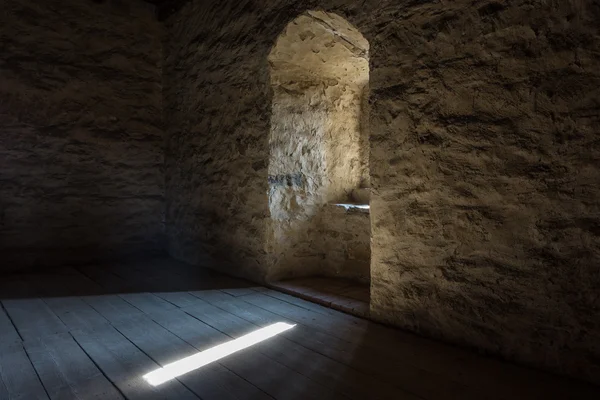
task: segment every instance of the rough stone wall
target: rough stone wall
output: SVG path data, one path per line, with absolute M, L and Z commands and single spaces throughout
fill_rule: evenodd
M 348 235 L 353 237 L 354 226 L 343 220 L 344 213 L 334 213 L 335 207 L 326 207 L 329 203 L 350 202 L 353 189 L 359 188 L 365 167 L 362 162 L 360 146 L 368 144 L 361 141 L 360 121 L 362 94 L 362 89 L 355 86 L 340 83 L 314 82 L 303 82 L 274 86 L 274 92 L 271 122 L 269 168 L 269 209 L 271 217 L 267 249 L 269 256 L 268 280 L 273 280 L 312 275 L 356 277 L 355 268 L 349 268 L 345 276 L 338 253 L 344 254 L 348 244 L 344 240 Z M 367 216 L 357 231 L 368 230 L 371 224 Z
M 369 72 L 368 55 L 369 45 L 363 36 L 342 17 L 320 11 L 308 11 L 289 22 L 279 36 L 268 57 L 273 95 L 272 101 L 269 175 L 294 172 L 305 174 L 304 170 L 315 170 L 314 185 L 321 193 L 315 197 L 323 197 L 322 202 L 316 199 L 315 203 L 348 201 L 353 190 L 365 186 L 368 182 L 368 131 L 366 122 L 369 112 L 363 105 L 368 87 Z M 308 175 L 306 180 L 314 180 Z
M 325 265 L 315 275 L 349 279 L 365 283 L 370 283 L 370 251 L 371 229 L 369 212 L 361 209 L 351 209 L 347 210 L 343 207 L 332 205 L 326 205 L 319 215 L 317 226 L 319 231 L 315 242 L 325 261 Z
M 78 0 L 3 0 L 0 9 L 0 270 L 13 270 L 24 267 L 77 263 L 157 251 L 164 248 L 163 220 L 164 192 L 162 115 L 161 110 L 161 28 L 148 5 L 140 1 L 109 1 L 102 3 Z
M 166 106 L 170 117 L 168 167 L 169 238 L 175 255 L 193 261 L 200 252 L 231 255 L 237 266 L 227 270 L 262 280 L 267 273 L 263 247 L 268 218 L 267 169 L 271 94 L 267 58 L 281 30 L 300 13 L 319 7 L 341 15 L 358 28 L 370 42 L 371 133 L 370 144 L 372 243 L 371 286 L 372 316 L 425 335 L 473 347 L 517 361 L 600 382 L 600 271 L 599 148 L 600 64 L 600 7 L 595 0 L 459 0 L 450 2 L 381 0 L 353 1 L 232 0 L 215 3 L 192 1 L 168 21 Z
M 600 140 L 600 52 L 599 3 L 594 1 L 445 2 L 443 10 L 434 4 L 399 13 L 399 19 L 378 31 L 372 44 L 372 91 L 371 159 L 373 240 L 372 245 L 372 313 L 378 318 L 428 335 L 472 346 L 517 360 L 600 382 L 600 230 Z

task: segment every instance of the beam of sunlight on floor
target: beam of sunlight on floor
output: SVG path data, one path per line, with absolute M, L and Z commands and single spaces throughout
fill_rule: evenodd
M 153 386 L 157 386 L 161 384 L 211 363 L 277 335 L 294 327 L 295 325 L 280 322 L 257 330 L 231 341 L 216 346 L 196 354 L 166 365 L 165 366 L 143 376 L 144 379 Z

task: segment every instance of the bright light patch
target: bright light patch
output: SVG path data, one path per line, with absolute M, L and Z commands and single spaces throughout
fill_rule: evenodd
M 347 210 L 352 209 L 370 209 L 370 205 L 349 204 L 340 203 L 335 205 L 343 207 Z
M 167 365 L 143 376 L 144 379 L 153 386 L 157 386 L 177 377 L 197 369 L 244 349 L 270 338 L 288 330 L 294 327 L 295 325 L 279 322 L 233 340 L 219 345 Z

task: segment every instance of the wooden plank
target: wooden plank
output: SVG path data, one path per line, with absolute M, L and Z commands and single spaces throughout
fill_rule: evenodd
M 390 344 L 393 351 L 396 345 L 402 346 L 423 344 L 431 341 L 411 335 L 396 329 L 391 329 L 375 323 L 341 313 L 321 313 L 260 293 L 241 297 L 245 301 L 276 313 L 284 313 L 288 318 L 323 331 L 347 341 L 354 342 L 363 342 L 362 338 L 367 331 L 373 339 L 372 345 L 386 352 L 390 352 Z M 461 350 L 455 354 L 464 354 Z M 441 345 L 444 349 L 449 346 Z M 401 354 L 402 358 L 406 354 Z
M 292 320 L 310 327 L 321 330 L 339 338 L 345 340 L 352 342 L 361 340 L 363 331 L 369 326 L 354 324 L 350 321 L 331 315 L 326 316 L 282 301 L 259 293 L 251 295 L 243 296 L 242 300 L 286 317 Z
M 103 327 L 110 323 L 88 304 L 78 297 L 58 297 L 56 298 L 47 298 L 43 300 L 70 330 L 79 329 L 87 329 L 91 330 Z
M 235 297 L 237 297 L 256 293 L 256 291 L 251 287 L 247 287 L 249 288 L 226 288 L 221 290 L 226 293 Z
M 465 350 L 394 329 L 386 327 L 353 317 L 333 310 L 329 310 L 322 306 L 275 291 L 269 289 L 262 291 L 265 295 L 279 299 L 291 304 L 325 315 L 330 313 L 335 314 L 337 318 L 345 318 L 365 328 L 368 339 L 352 351 L 356 354 L 369 353 L 371 358 L 383 360 L 392 358 L 384 364 L 408 365 L 439 375 L 451 380 L 473 388 L 476 392 L 482 390 L 493 392 L 495 396 L 512 398 L 519 393 L 526 393 L 532 399 L 540 389 L 532 382 L 541 381 L 540 377 L 532 377 L 534 371 L 506 364 L 500 364 L 495 360 L 491 360 Z M 328 352 L 334 349 L 331 337 L 323 336 L 319 339 L 324 343 L 305 344 L 314 346 L 324 352 Z M 544 384 L 544 388 L 555 387 L 544 391 L 547 396 L 560 391 L 552 381 Z M 366 351 L 360 349 L 365 345 L 371 345 L 376 341 L 378 349 Z M 380 365 L 383 363 L 373 364 L 366 359 L 361 365 Z M 511 387 L 511 383 L 520 382 L 516 389 Z M 306 337 L 301 340 L 312 340 L 316 337 Z M 345 353 L 339 353 L 336 358 Z M 394 379 L 392 374 L 388 379 Z M 385 346 L 382 351 L 381 345 Z
M 124 294 L 120 295 L 120 297 L 138 309 L 145 313 L 150 313 L 168 311 L 177 308 L 172 304 L 159 297 L 153 295 L 149 293 L 132 293 L 130 294 Z
M 103 372 L 120 390 L 129 400 L 179 399 L 184 400 L 198 399 L 199 398 L 186 388 L 178 380 L 173 380 L 162 385 L 155 387 L 149 384 L 143 379 L 144 375 L 159 368 L 159 366 L 127 339 L 112 327 L 106 327 L 93 331 L 76 331 L 72 332 L 74 338 L 87 354 Z
M 258 344 L 254 349 L 260 353 L 315 382 L 325 386 L 332 386 L 349 398 L 360 400 L 367 398 L 390 399 L 418 399 L 418 397 L 386 383 L 375 379 L 349 366 L 317 353 L 283 337 L 275 337 L 262 344 Z M 240 313 L 245 316 L 253 313 L 253 311 L 246 312 L 243 302 L 238 302 L 234 300 L 227 302 L 219 302 L 217 305 L 220 310 L 212 310 L 208 307 L 192 307 L 186 310 L 201 319 L 206 318 L 206 322 L 220 331 L 228 334 L 233 337 L 238 337 L 243 334 L 277 322 L 283 322 L 275 315 L 258 317 L 260 322 L 257 326 L 245 319 L 227 315 Z M 210 315 L 213 311 L 217 316 Z M 218 318 L 219 314 L 224 317 Z M 196 314 L 199 310 L 200 314 Z
M 210 326 L 204 323 L 181 310 L 177 310 L 167 312 L 151 314 L 149 317 L 153 320 L 166 329 L 171 332 L 184 341 L 201 351 L 218 345 L 231 339 L 231 337 L 222 332 L 216 330 Z M 197 300 L 197 304 L 201 300 Z
M 330 315 L 334 317 L 333 322 L 342 319 L 368 333 L 370 337 L 376 338 L 379 345 L 384 347 L 385 353 L 389 355 L 388 348 L 400 352 L 399 357 L 405 359 L 410 355 L 423 362 L 418 365 L 422 367 L 426 366 L 434 372 L 453 372 L 462 373 L 456 366 L 458 362 L 466 357 L 477 359 L 481 357 L 461 349 L 396 329 L 387 327 L 334 310 L 327 308 L 317 304 L 269 289 L 261 292 L 266 295 L 307 310 L 324 315 Z M 467 376 L 472 376 L 470 371 Z
M 193 291 L 189 293 L 194 296 L 204 301 L 204 303 L 198 303 L 198 305 L 206 304 L 206 302 L 211 302 L 226 301 L 233 300 L 235 297 L 231 295 L 227 294 L 220 290 L 203 290 L 201 291 Z
M 470 389 L 467 384 L 455 381 L 443 373 L 437 373 L 426 370 L 417 365 L 418 361 L 412 352 L 403 353 L 403 357 L 394 357 L 389 354 L 397 354 L 398 350 L 391 347 L 381 352 L 379 348 L 380 343 L 373 347 L 373 342 L 377 342 L 380 338 L 369 336 L 368 330 L 363 333 L 358 332 L 356 337 L 349 336 L 350 330 L 338 332 L 335 328 L 342 325 L 332 317 L 315 313 L 272 298 L 266 299 L 263 294 L 240 297 L 245 301 L 301 324 L 308 328 L 301 328 L 284 336 L 315 351 L 366 373 L 372 374 L 382 380 L 401 388 L 407 392 L 416 394 L 429 399 L 444 399 L 450 395 L 463 399 L 480 399 L 481 393 Z M 329 322 L 328 318 L 336 322 Z
M 7 399 L 40 400 L 49 399 L 33 367 L 21 344 L 0 348 L 0 399 Z
M 16 343 L 20 343 L 21 339 L 15 327 L 8 316 L 5 312 L 3 307 L 0 304 L 0 347 L 9 346 Z
M 142 318 L 138 317 L 129 321 L 118 324 L 117 329 L 132 342 L 161 366 L 174 362 L 197 353 L 198 350 L 145 316 Z M 204 400 L 220 400 L 250 398 L 255 399 L 270 399 L 253 386 L 218 363 L 214 363 L 179 377 L 178 380 Z
M 67 328 L 42 300 L 38 299 L 18 299 L 16 300 L 3 300 L 2 303 L 17 329 L 19 333 L 24 340 L 29 340 L 53 335 L 54 334 L 67 332 Z
M 75 399 L 100 399 L 104 400 L 123 399 L 121 395 L 99 370 L 72 338 L 68 335 L 59 335 L 41 340 L 24 341 L 25 348 L 47 392 L 52 400 Z
M 197 298 L 189 293 L 185 292 L 156 292 L 155 295 L 171 303 L 178 307 L 185 307 L 193 305 L 198 303 L 202 301 Z
M 436 373 L 443 374 L 464 384 L 473 384 L 473 376 L 481 375 L 480 367 L 466 368 L 465 360 L 474 360 L 485 359 L 470 352 L 435 341 L 424 338 L 396 329 L 390 328 L 351 316 L 292 296 L 269 289 L 261 292 L 266 295 L 314 312 L 326 315 L 333 315 L 336 319 L 341 318 L 364 329 L 370 338 L 369 343 L 375 341 L 384 348 L 383 352 L 388 357 L 392 356 L 417 367 Z M 483 377 L 490 385 L 489 376 Z M 374 354 L 382 353 L 380 347 Z
M 323 332 L 317 331 L 300 324 L 293 329 L 283 334 L 282 336 L 297 344 L 348 366 L 371 375 L 376 376 L 401 390 L 405 390 L 405 396 L 410 392 L 417 392 L 423 389 L 421 383 L 413 381 L 415 377 L 424 374 L 419 369 L 406 364 L 405 360 L 399 365 L 390 366 L 393 361 L 386 358 L 384 354 L 373 354 L 371 350 L 355 344 L 347 342 Z M 295 323 L 289 319 L 256 306 L 244 302 L 240 298 L 215 302 L 214 305 L 237 316 L 260 326 L 266 326 L 278 322 Z M 459 392 L 463 391 L 463 386 L 452 382 L 446 378 L 430 375 L 433 382 L 437 377 L 438 385 L 445 390 Z M 431 387 L 430 382 L 425 382 L 425 387 Z
M 300 324 L 296 328 L 281 335 L 287 337 L 299 344 L 316 351 L 320 352 L 329 357 L 345 362 L 352 363 L 355 355 L 359 349 L 358 345 L 342 340 L 325 332 L 315 330 Z M 243 297 L 235 299 L 229 296 L 218 295 L 214 295 L 210 292 L 203 292 L 204 299 L 221 308 L 235 315 L 260 326 L 265 326 L 278 322 L 297 323 L 297 322 L 283 316 L 264 309 L 249 303 L 242 301 Z M 372 362 L 365 365 L 380 365 Z M 373 372 L 369 368 L 368 372 Z
M 113 293 L 124 293 L 133 291 L 135 285 L 115 275 L 106 269 L 106 267 L 102 267 L 90 265 L 76 268 L 79 272 L 100 286 L 104 292 Z
M 117 323 L 120 321 L 126 320 L 143 315 L 143 313 L 138 309 L 134 307 L 122 299 L 117 295 L 102 295 L 100 296 L 95 296 L 83 297 L 82 299 L 104 317 L 112 323 Z
M 220 361 L 227 367 L 276 398 L 295 398 L 301 394 L 307 398 L 323 398 L 323 390 L 312 382 L 282 365 L 274 362 L 249 348 L 243 355 L 229 357 Z M 212 335 L 221 343 L 232 339 L 212 327 L 202 324 L 204 333 L 199 337 L 197 333 L 200 327 L 196 324 L 188 322 L 184 323 L 176 323 L 172 321 L 169 329 L 199 349 L 206 347 L 206 335 Z M 217 320 L 230 320 L 226 313 L 217 310 L 217 315 L 213 315 L 206 319 L 213 323 Z M 259 327 L 246 325 L 241 327 L 240 334 L 248 333 Z M 278 380 L 285 379 L 286 383 L 285 393 L 274 383 Z M 184 318 L 186 317 L 169 315 L 170 318 Z M 207 317 L 205 308 L 202 314 Z M 338 395 L 332 393 L 334 398 Z M 200 309 L 196 308 L 192 313 Z M 165 321 L 160 321 L 162 325 Z
M 248 325 L 248 322 L 228 312 L 218 308 L 211 304 L 205 302 L 204 304 L 199 304 L 181 309 L 187 313 L 213 328 L 224 333 L 230 337 L 238 337 L 249 333 L 258 328 L 257 326 Z M 224 330 L 220 329 L 220 327 L 226 328 Z
M 0 399 L 9 399 L 11 398 L 11 395 L 8 390 L 8 389 L 3 381 L 1 377 L 0 378 Z M 16 397 L 14 396 L 12 396 L 12 397 Z
M 497 361 L 484 358 L 468 351 L 369 322 L 360 320 L 352 321 L 354 317 L 341 315 L 335 316 L 336 323 L 327 328 L 325 323 L 318 325 L 323 332 L 337 336 L 334 330 L 339 318 L 347 318 L 362 329 L 364 333 L 357 333 L 356 337 L 361 338 L 362 344 L 354 350 L 355 354 L 365 354 L 358 357 L 363 360 L 360 365 L 391 365 L 388 371 L 397 371 L 396 379 L 403 378 L 406 373 L 410 377 L 410 371 L 401 372 L 407 364 L 417 370 L 422 378 L 415 377 L 415 383 L 424 381 L 427 375 L 434 374 L 447 382 L 451 389 L 457 383 L 464 385 L 453 390 L 463 391 L 463 398 L 485 396 L 492 398 L 511 398 L 519 394 L 527 393 L 528 398 L 534 398 L 543 391 L 545 398 L 557 393 L 567 393 L 553 380 L 548 380 L 542 385 L 532 384 L 543 380 L 539 377 L 534 378 L 531 371 L 507 364 L 501 368 Z M 278 293 L 278 297 L 287 296 L 286 301 L 293 302 L 308 309 L 319 311 L 326 308 L 285 295 Z M 323 336 L 324 344 L 320 346 L 323 352 L 330 352 L 331 337 Z M 263 290 L 263 294 L 271 295 L 278 292 Z M 418 391 L 427 390 L 427 386 L 423 383 Z M 395 379 L 393 374 L 388 374 L 386 379 L 390 380 Z M 352 340 L 352 338 L 344 335 L 343 340 Z M 510 373 L 516 369 L 521 372 Z M 374 360 L 369 363 L 368 358 Z M 518 381 L 518 385 L 511 387 Z M 437 395 L 444 396 L 443 392 Z
M 347 398 L 341 394 L 312 380 L 283 364 L 266 356 L 254 348 L 249 348 L 240 353 L 221 360 L 222 364 L 277 399 L 286 399 L 309 398 L 322 399 Z M 242 336 L 258 329 L 259 327 L 207 303 L 203 305 L 197 305 L 182 309 L 187 313 L 219 331 L 223 332 L 234 338 Z M 280 384 L 283 379 L 286 383 L 285 388 Z M 182 329 L 188 328 L 186 325 L 182 325 Z M 187 336 L 191 336 L 191 332 L 187 332 Z M 273 338 L 268 341 L 270 345 Z

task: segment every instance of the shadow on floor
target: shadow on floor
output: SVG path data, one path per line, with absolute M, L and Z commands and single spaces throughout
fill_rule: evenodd
M 165 258 L 146 260 L 137 262 L 115 263 L 74 267 L 66 267 L 19 273 L 3 274 L 0 283 L 0 299 L 18 298 L 45 297 L 78 296 L 166 291 L 181 292 L 214 289 L 235 289 L 251 287 L 256 285 L 244 280 L 230 277 L 202 267 L 192 266 L 170 259 Z

